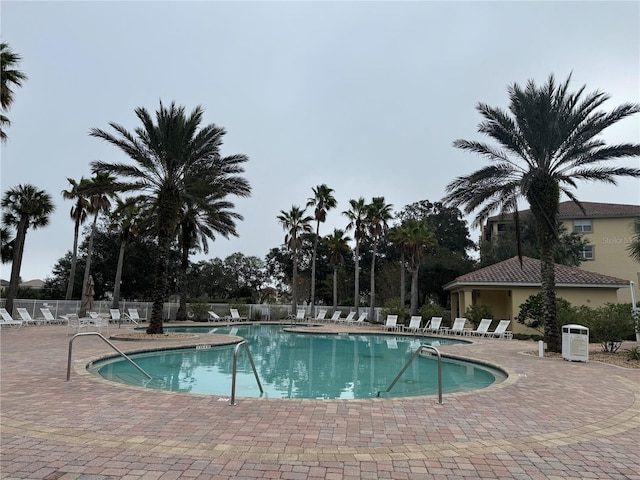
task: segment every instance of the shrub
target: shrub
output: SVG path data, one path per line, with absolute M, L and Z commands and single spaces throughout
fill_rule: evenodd
M 635 347 L 631 347 L 631 348 L 624 351 L 627 357 L 627 360 L 632 361 L 640 361 L 640 347 L 636 346 Z
M 634 334 L 635 326 L 630 306 L 629 304 L 613 304 L 609 303 L 601 307 L 591 310 L 590 315 L 585 315 L 582 319 L 584 325 L 588 327 L 590 336 L 593 340 L 602 344 L 603 351 L 614 353 L 619 349 L 623 340 Z
M 529 296 L 524 303 L 520 305 L 520 310 L 517 319 L 518 322 L 543 333 L 544 329 L 542 293 Z M 569 302 L 557 296 L 556 301 L 557 318 L 560 325 L 576 323 L 577 311 Z
M 492 311 L 490 307 L 485 305 L 474 305 L 469 307 L 468 306 L 464 316 L 473 324 L 474 328 L 477 328 L 480 323 L 482 319 L 488 318 L 493 319 L 494 317 Z
M 382 308 L 381 313 L 384 318 L 388 315 L 398 315 L 399 322 L 406 319 L 407 311 L 405 307 L 400 300 L 400 298 L 392 298 L 387 300 Z
M 195 299 L 191 299 L 188 307 L 189 317 L 196 321 L 202 320 L 207 318 L 208 312 L 210 309 L 208 299 L 204 298 L 197 298 Z

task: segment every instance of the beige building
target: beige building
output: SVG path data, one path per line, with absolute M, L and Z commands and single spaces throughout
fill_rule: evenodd
M 581 262 L 580 269 L 623 279 L 628 283 L 634 281 L 635 300 L 640 300 L 640 264 L 630 258 L 628 248 L 632 241 L 634 230 L 634 221 L 640 217 L 640 205 L 631 205 L 585 202 L 580 202 L 586 211 L 584 213 L 573 201 L 560 202 L 559 219 L 565 226 L 568 232 L 580 232 L 589 244 L 581 251 Z M 508 223 L 513 222 L 513 215 L 507 216 L 495 216 L 488 219 L 483 234 L 486 240 L 497 237 L 501 231 L 506 230 Z M 619 289 L 617 301 L 621 303 L 631 302 L 631 292 L 629 288 Z M 529 214 L 529 210 L 519 211 L 521 217 Z
M 518 256 L 461 276 L 443 287 L 451 293 L 451 318 L 462 317 L 469 306 L 484 305 L 490 307 L 495 319 L 512 319 L 510 329 L 515 333 L 540 333 L 516 322 L 520 307 L 530 296 L 540 292 L 541 285 L 540 260 L 524 257 L 522 267 Z M 623 279 L 588 271 L 578 268 L 555 264 L 556 295 L 575 305 L 584 305 L 594 308 L 609 303 L 617 303 L 619 290 L 629 290 L 629 283 Z

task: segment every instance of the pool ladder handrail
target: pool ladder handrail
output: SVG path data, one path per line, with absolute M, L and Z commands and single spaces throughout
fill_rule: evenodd
M 441 355 L 438 349 L 432 346 L 428 345 L 420 345 L 413 354 L 402 369 L 384 392 L 389 392 L 397 382 L 399 379 L 414 360 L 423 350 L 427 350 L 432 351 L 437 355 L 438 363 L 438 396 L 439 404 L 443 404 L 442 397 L 442 364 Z M 376 397 L 380 397 L 382 391 L 378 391 Z
M 238 352 L 241 346 L 244 346 L 251 365 L 252 369 L 260 390 L 260 393 L 264 393 L 252 356 L 249 349 L 248 343 L 245 339 L 237 344 L 234 349 L 233 361 L 232 374 L 232 381 L 231 396 L 229 404 L 231 406 L 236 406 L 235 399 L 236 377 L 237 371 L 237 360 Z
M 73 342 L 77 337 L 90 335 L 97 336 L 106 342 L 110 346 L 119 354 L 129 362 L 149 379 L 152 379 L 152 376 L 150 375 L 143 369 L 132 360 L 123 352 L 119 349 L 112 343 L 98 332 L 84 332 L 75 334 L 69 341 L 68 358 L 67 372 L 66 381 L 70 380 L 71 363 L 72 355 L 72 348 Z

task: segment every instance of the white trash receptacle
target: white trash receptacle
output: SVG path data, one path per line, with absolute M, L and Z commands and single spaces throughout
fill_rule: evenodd
M 589 329 L 581 325 L 572 324 L 562 326 L 562 355 L 564 360 L 588 362 L 589 352 Z

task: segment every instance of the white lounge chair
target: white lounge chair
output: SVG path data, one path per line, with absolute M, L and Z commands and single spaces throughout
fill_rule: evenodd
M 122 319 L 120 310 L 118 309 L 110 309 L 110 319 L 114 322 L 120 323 Z
M 408 326 L 404 326 L 403 329 L 405 331 L 417 332 L 420 328 L 422 320 L 422 316 L 411 316 L 410 322 Z
M 89 317 L 87 321 L 87 327 L 95 327 L 100 333 L 105 326 L 107 330 L 107 334 L 109 334 L 109 318 L 103 316 L 94 311 L 89 311 L 87 313 Z
M 367 318 L 367 312 L 364 312 L 360 314 L 357 320 L 350 322 L 359 326 L 364 325 L 365 321 Z
M 311 321 L 315 321 L 324 322 L 326 317 L 327 309 L 319 309 L 317 312 L 316 317 L 314 318 L 307 318 L 307 320 Z
M 434 315 L 428 323 L 422 330 L 425 333 L 438 333 L 441 329 L 441 327 L 442 317 L 435 317 Z
M 358 323 L 354 320 L 355 314 L 355 312 L 349 312 L 349 313 L 345 318 L 341 319 L 340 318 L 335 322 L 337 323 L 341 323 L 345 324 L 352 323 Z
M 56 319 L 48 307 L 41 307 L 40 310 L 43 315 L 44 319 L 50 324 L 54 324 L 54 323 L 58 324 L 63 322 L 64 321 L 61 319 Z
M 89 318 L 81 318 L 76 314 L 69 314 L 67 315 L 61 316 L 66 319 L 67 326 L 67 330 L 76 331 L 74 332 L 79 333 L 82 328 L 87 329 L 89 325 Z
M 127 313 L 123 313 L 123 314 L 127 319 L 131 321 L 137 325 L 142 321 L 146 321 L 146 318 L 142 318 L 140 317 L 137 309 L 135 308 L 129 308 Z
M 30 314 L 26 308 L 18 307 L 16 310 L 20 317 L 24 325 L 30 325 L 28 324 L 37 325 L 42 325 L 49 322 L 44 319 L 36 319 L 32 318 Z
M 468 333 L 473 336 L 479 336 L 484 337 L 487 333 L 492 321 L 492 319 L 482 319 L 476 330 L 473 330 L 469 332 Z
M 398 315 L 387 315 L 387 317 L 386 322 L 383 328 L 386 330 L 390 330 L 397 331 L 398 327 L 397 323 Z
M 0 308 L 0 314 L 1 318 L 0 322 L 0 326 L 14 327 L 19 329 L 23 325 L 23 321 L 13 319 L 12 317 L 5 308 Z
M 509 320 L 500 320 L 499 324 L 493 332 L 487 332 L 486 336 L 498 338 L 512 340 L 513 336 L 512 332 L 506 331 L 511 321 Z
M 291 320 L 295 322 L 304 322 L 306 313 L 305 309 L 298 309 L 295 316 L 291 313 L 287 318 L 287 320 Z
M 330 319 L 326 320 L 329 321 L 336 323 L 343 321 L 343 320 L 340 319 L 341 315 L 341 312 L 338 310 L 336 310 L 332 315 Z
M 249 319 L 245 316 L 240 316 L 238 310 L 236 309 L 230 309 L 231 319 L 232 321 L 236 321 L 238 322 L 242 321 L 246 321 Z
M 213 311 L 208 311 L 209 317 L 209 321 L 218 322 L 224 321 L 225 319 L 221 317 Z
M 451 328 L 443 329 L 443 333 L 451 335 L 460 335 L 464 334 L 465 329 L 464 328 L 467 320 L 463 316 L 455 319 L 453 324 Z

